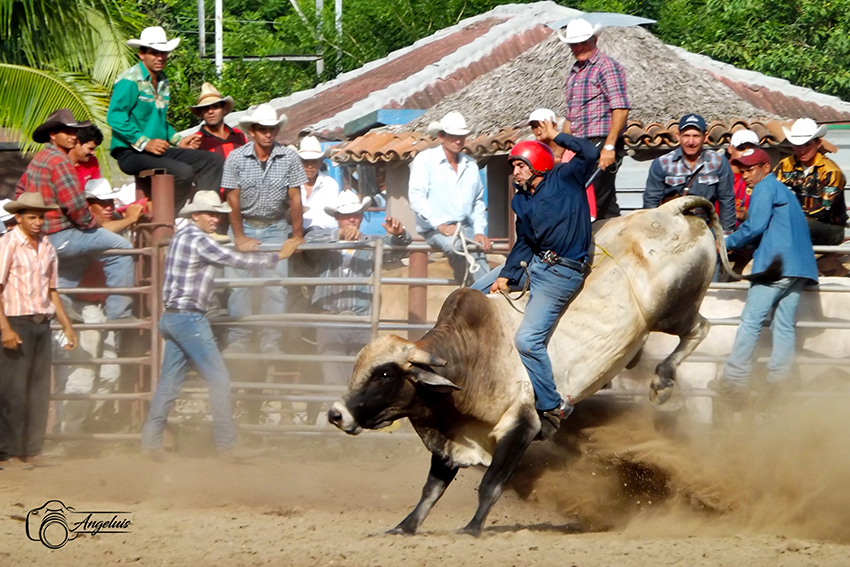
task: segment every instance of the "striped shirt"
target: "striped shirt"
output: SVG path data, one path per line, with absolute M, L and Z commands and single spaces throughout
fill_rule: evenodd
M 72 227 L 85 229 L 95 227 L 94 220 L 88 208 L 76 169 L 69 157 L 51 144 L 47 145 L 35 155 L 17 184 L 15 196 L 19 197 L 23 192 L 40 192 L 45 204 L 59 203 L 61 209 L 46 211 L 43 232 L 48 235 Z
M 570 123 L 570 130 L 573 135 L 588 138 L 608 136 L 611 124 L 611 110 L 616 109 L 630 109 L 626 88 L 626 77 L 624 69 L 618 62 L 598 50 L 583 64 L 574 62 L 566 82 L 566 118 Z
M 58 285 L 58 262 L 55 250 L 45 235 L 41 234 L 36 247 L 19 226 L 0 238 L 0 282 L 3 311 L 7 317 L 43 314 L 51 315 L 56 311 L 50 300 L 50 288 L 55 289 Z
M 163 287 L 163 299 L 165 307 L 171 309 L 193 310 L 205 312 L 208 310 L 217 266 L 230 266 L 235 268 L 249 270 L 274 267 L 279 260 L 277 253 L 243 253 L 220 245 L 207 234 L 202 231 L 193 223 L 189 223 L 175 234 L 171 242 L 166 258 L 165 273 Z
M 300 158 L 295 150 L 275 142 L 272 151 L 264 168 L 257 157 L 254 143 L 249 143 L 232 151 L 225 161 L 221 184 L 224 190 L 240 189 L 239 197 L 241 213 L 244 218 L 271 220 L 283 218 L 289 207 L 288 188 L 298 188 L 308 181 Z

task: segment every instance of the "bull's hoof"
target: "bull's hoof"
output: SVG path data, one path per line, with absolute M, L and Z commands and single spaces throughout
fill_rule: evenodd
M 401 524 L 385 532 L 388 535 L 402 535 L 409 536 L 415 534 L 415 530 L 413 530 L 406 528 Z
M 649 399 L 659 405 L 666 403 L 671 398 L 674 391 L 675 383 L 674 381 L 668 378 L 661 378 L 656 376 L 653 380 L 650 386 Z
M 468 535 L 477 538 L 481 535 L 481 526 L 473 526 L 471 523 L 456 532 L 460 535 Z

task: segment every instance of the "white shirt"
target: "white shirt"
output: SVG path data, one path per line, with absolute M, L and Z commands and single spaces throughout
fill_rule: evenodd
M 483 197 L 484 189 L 475 160 L 466 154 L 460 153 L 458 159 L 458 169 L 456 173 L 449 163 L 442 145 L 418 153 L 410 167 L 409 195 L 410 207 L 417 215 L 417 231 L 421 233 L 429 231 L 444 223 L 457 222 L 472 226 L 475 234 L 484 234 L 487 227 L 487 209 Z
M 315 184 L 309 198 L 307 198 L 305 185 L 301 185 L 301 190 L 302 206 L 308 206 L 309 210 L 303 213 L 303 228 L 314 227 L 332 229 L 337 228 L 338 224 L 335 218 L 327 214 L 324 210 L 324 206 L 335 206 L 339 190 L 339 185 L 333 178 L 323 173 L 319 173 Z

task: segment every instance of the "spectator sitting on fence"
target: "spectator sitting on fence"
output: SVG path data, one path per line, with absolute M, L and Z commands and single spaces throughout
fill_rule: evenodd
M 202 136 L 198 134 L 181 137 L 167 121 L 167 114 L 170 97 L 169 83 L 164 71 L 170 52 L 178 46 L 180 39 L 167 40 L 164 30 L 159 26 L 144 28 L 139 39 L 128 40 L 127 45 L 138 49 L 139 63 L 121 73 L 115 83 L 106 119 L 112 130 L 111 154 L 125 174 L 136 175 L 144 170 L 162 168 L 174 177 L 174 189 L 175 211 L 180 209 L 191 195 L 194 181 L 199 189 L 219 188 L 224 160 L 221 155 L 199 150 Z
M 84 188 L 88 181 L 101 178 L 100 164 L 94 154 L 96 150 L 102 143 L 104 138 L 102 133 L 96 125 L 91 125 L 80 129 L 77 133 L 77 146 L 70 151 L 69 155 L 74 163 L 80 181 L 80 185 Z
M 724 231 L 731 231 L 736 227 L 735 202 L 733 183 L 733 175 L 728 161 L 723 154 L 709 149 L 703 149 L 707 138 L 705 118 L 692 112 L 681 117 L 677 135 L 680 147 L 654 160 L 650 168 L 643 198 L 643 208 L 648 209 L 655 208 L 670 199 L 689 194 L 703 197 L 714 203 L 719 204 L 719 217 Z
M 387 236 L 365 235 L 359 231 L 363 218 L 363 213 L 369 206 L 371 199 L 367 197 L 361 201 L 354 191 L 347 190 L 340 193 L 335 204 L 325 207 L 325 212 L 336 220 L 337 229 L 315 229 L 308 234 L 307 241 L 311 243 L 347 241 L 369 242 L 382 238 L 388 244 L 407 246 L 413 239 L 397 219 L 387 218 L 384 226 Z M 372 304 L 373 292 L 372 285 L 317 285 L 313 298 L 313 305 L 324 314 L 366 316 L 379 307 Z M 317 264 L 320 278 L 370 278 L 374 272 L 374 254 L 372 248 L 321 250 L 311 251 L 310 255 Z M 357 354 L 371 339 L 370 330 L 353 328 L 345 323 L 333 327 L 316 329 L 318 354 L 333 356 L 349 356 Z M 322 362 L 322 371 L 325 384 L 334 385 L 346 385 L 351 377 L 352 363 Z M 386 249 L 383 257 L 388 261 L 396 257 L 406 255 L 406 251 Z
M 757 244 L 753 261 L 753 273 L 765 273 L 778 256 L 781 260 L 781 279 L 768 283 L 753 282 L 749 290 L 731 352 L 723 367 L 722 377 L 709 381 L 708 387 L 738 405 L 745 401 L 748 392 L 754 352 L 766 318 L 773 312 L 773 319 L 770 326 L 773 337 L 773 349 L 768 365 L 767 385 L 769 395 L 781 394 L 789 388 L 796 347 L 795 332 L 795 317 L 803 286 L 808 283 L 817 283 L 818 276 L 809 233 L 801 207 L 791 192 L 772 175 L 769 156 L 763 149 L 749 149 L 735 161 L 752 192 L 749 217 L 737 230 L 726 238 L 726 247 L 733 250 L 749 244 Z
M 824 125 L 819 127 L 814 120 L 803 118 L 795 121 L 790 129 L 782 127 L 787 140 L 792 146 L 794 154 L 781 160 L 774 170 L 778 179 L 793 191 L 801 205 L 806 216 L 813 245 L 840 245 L 844 242 L 845 226 L 848 218 L 844 196 L 845 176 L 836 163 L 822 154 L 821 150 L 822 140 L 828 128 Z
M 137 223 L 143 211 L 143 205 L 137 203 L 128 206 L 123 216 L 115 211 L 114 199 L 119 191 L 114 191 L 107 180 L 102 178 L 89 181 L 86 185 L 85 197 L 92 214 L 103 228 L 131 240 L 130 228 Z M 56 391 L 68 394 L 108 394 L 115 390 L 120 374 L 120 366 L 112 364 L 98 365 L 60 365 L 56 371 Z M 57 332 L 54 338 L 56 347 L 55 351 L 57 359 L 117 358 L 116 330 L 85 329 L 79 332 L 79 349 L 72 351 L 63 350 L 64 343 L 62 334 Z M 56 427 L 63 434 L 80 434 L 91 410 L 96 412 L 105 406 L 103 400 L 92 403 L 90 401 L 63 401 L 57 405 Z M 105 293 L 73 294 L 71 312 L 78 315 L 79 321 L 86 325 L 106 323 L 107 319 L 104 311 Z M 81 288 L 105 288 L 106 279 L 102 266 L 97 262 L 92 262 L 80 283 Z M 79 443 L 70 442 L 57 446 L 53 455 L 62 456 L 79 447 Z
M 487 227 L 487 208 L 484 198 L 484 190 L 476 160 L 462 152 L 466 138 L 470 131 L 463 116 L 457 112 L 449 112 L 439 123 L 439 146 L 420 152 L 414 159 L 410 167 L 409 197 L 410 207 L 417 215 L 417 230 L 431 247 L 444 253 L 453 270 L 455 279 L 462 285 L 469 285 L 485 276 L 490 270 L 485 253 L 491 249 L 491 242 L 485 234 Z M 482 251 L 464 252 L 463 239 L 480 244 Z
M 9 199 L 0 200 L 0 234 L 2 234 L 13 229 L 16 224 L 15 215 L 6 211 L 3 207 L 8 203 L 13 201 Z
M 554 112 L 549 109 L 541 108 L 532 112 L 529 118 L 529 125 L 536 140 L 547 144 L 553 152 L 556 162 L 565 163 L 569 162 L 576 153 L 560 146 L 552 140 L 545 140 L 543 125 L 548 121 L 555 122 L 561 129 L 563 120 L 559 122 Z M 597 216 L 596 205 L 596 199 L 594 185 L 591 183 L 586 189 L 590 213 L 592 221 L 595 221 Z
M 142 433 L 141 447 L 154 461 L 166 458 L 163 448 L 163 432 L 170 412 L 181 390 L 190 362 L 208 384 L 210 407 L 213 419 L 212 433 L 220 458 L 238 462 L 253 455 L 237 447 L 237 431 L 233 423 L 229 375 L 205 315 L 208 309 L 216 266 L 230 266 L 245 270 L 271 267 L 293 254 L 302 241 L 294 239 L 286 240 L 278 252 L 248 254 L 220 246 L 210 235 L 214 233 L 221 214 L 229 212 L 229 205 L 222 204 L 217 191 L 198 191 L 192 203 L 180 210 L 180 215 L 192 219 L 173 236 L 166 256 L 163 287 L 163 302 L 165 310 L 158 324 L 164 343 L 161 374 Z
M 249 115 L 243 117 L 240 122 L 252 135 L 253 141 L 231 152 L 226 161 L 221 185 L 227 193 L 227 201 L 230 207 L 230 236 L 239 251 L 256 250 L 260 244 L 280 246 L 288 240 L 299 243 L 303 242 L 301 186 L 307 179 L 297 152 L 275 141 L 278 133 L 287 120 L 285 115 L 279 116 L 270 104 L 261 104 Z M 267 286 L 258 291 L 262 296 L 261 313 L 266 314 L 283 314 L 286 310 L 287 289 L 282 286 Z M 252 290 L 245 288 L 233 288 L 229 296 L 228 307 L 231 317 L 244 317 L 252 314 Z M 266 277 L 283 278 L 288 277 L 288 262 L 282 261 L 271 268 L 253 271 L 230 267 L 225 269 L 226 278 Z M 227 354 L 249 352 L 250 328 L 233 326 L 229 331 Z M 279 328 L 267 327 L 260 331 L 260 352 L 272 355 L 281 353 L 279 342 L 281 337 Z
M 0 380 L 0 469 L 20 468 L 49 463 L 41 456 L 48 418 L 51 375 L 51 346 L 50 319 L 55 315 L 67 338 L 66 348 L 72 350 L 77 346 L 77 338 L 57 292 L 58 278 L 58 263 L 56 253 L 48 238 L 42 234 L 45 211 L 57 210 L 59 205 L 45 203 L 40 193 L 24 193 L 16 201 L 5 204 L 4 210 L 15 215 L 19 225 L 0 239 L 0 366 L 2 373 Z
M 336 225 L 334 218 L 325 212 L 326 208 L 334 204 L 340 191 L 338 183 L 332 177 L 321 171 L 324 154 L 318 139 L 312 136 L 306 136 L 301 142 L 298 151 L 307 180 L 301 187 L 302 206 L 310 208 L 303 213 L 304 229 L 316 228 L 333 229 Z
M 92 260 L 103 264 L 107 286 L 115 288 L 134 286 L 134 260 L 128 256 L 110 256 L 100 259 L 93 257 L 104 250 L 133 248 L 129 241 L 103 228 L 99 228 L 88 207 L 70 153 L 77 145 L 76 133 L 82 128 L 89 126 L 89 122 L 77 123 L 69 109 L 60 109 L 51 114 L 46 121 L 35 129 L 32 138 L 37 143 L 46 143 L 45 147 L 35 155 L 17 185 L 16 192 L 18 198 L 25 192 L 39 192 L 46 204 L 58 204 L 58 209 L 46 211 L 43 230 L 55 249 L 59 260 L 59 288 L 76 288 Z M 111 295 L 106 302 L 107 319 L 113 320 L 131 317 L 132 297 L 123 295 Z

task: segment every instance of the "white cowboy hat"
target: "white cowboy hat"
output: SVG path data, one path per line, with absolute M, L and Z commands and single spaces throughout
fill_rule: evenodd
M 111 200 L 115 199 L 120 192 L 120 189 L 113 189 L 108 180 L 101 178 L 99 179 L 92 179 L 86 182 L 84 195 L 86 199 Z
M 758 135 L 754 131 L 746 129 L 735 131 L 731 138 L 730 143 L 733 147 L 738 148 L 745 144 L 750 144 L 758 146 L 760 142 Z
M 4 199 L 0 201 L 0 223 L 4 223 L 14 217 L 14 213 L 7 212 L 4 207 L 8 203 L 12 202 L 11 199 Z M 3 231 L 5 227 L 0 225 L 0 231 Z
M 446 134 L 458 136 L 464 136 L 469 135 L 470 131 L 464 118 L 459 112 L 453 111 L 446 114 L 439 123 L 439 131 L 443 132 Z
M 10 200 L 4 204 L 3 209 L 9 213 L 14 214 L 21 210 L 36 210 L 43 211 L 56 210 L 60 208 L 59 204 L 54 203 L 46 205 L 40 192 L 24 192 L 15 200 Z
M 556 116 L 554 112 L 549 109 L 541 108 L 533 111 L 529 116 L 528 123 L 537 122 L 541 123 L 547 121 L 556 121 Z
M 785 134 L 787 140 L 793 145 L 803 145 L 815 138 L 823 138 L 827 131 L 827 126 L 823 125 L 819 127 L 814 120 L 807 118 L 801 118 L 794 122 L 790 130 L 786 126 L 782 126 L 783 133 Z
M 257 106 L 251 114 L 247 114 L 241 117 L 239 121 L 240 126 L 244 129 L 248 129 L 255 124 L 268 127 L 280 126 L 281 128 L 285 127 L 288 121 L 286 114 L 277 115 L 277 111 L 269 104 L 265 103 Z
M 178 214 L 178 216 L 185 217 L 189 217 L 192 213 L 201 212 L 228 213 L 232 210 L 229 205 L 221 202 L 218 192 L 209 190 L 205 190 L 196 192 L 191 202 L 183 207 Z
M 150 48 L 162 52 L 169 52 L 175 49 L 180 42 L 180 38 L 175 38 L 171 40 L 167 40 L 166 34 L 163 28 L 159 26 L 145 28 L 142 32 L 139 39 L 131 39 L 126 42 L 127 45 L 134 48 L 142 48 L 140 47 Z
M 321 145 L 317 138 L 313 136 L 307 136 L 301 140 L 297 153 L 302 160 L 311 160 L 320 159 L 324 156 L 324 152 L 321 147 Z
M 324 212 L 331 216 L 361 213 L 371 205 L 371 197 L 366 197 L 361 201 L 359 197 L 354 191 L 348 190 L 344 190 L 339 193 L 337 199 L 336 204 L 332 206 L 324 206 Z
M 602 28 L 601 24 L 592 25 L 586 20 L 582 18 L 577 18 L 568 22 L 566 26 L 559 29 L 557 33 L 560 41 L 569 44 L 577 44 L 588 40 L 599 32 Z
M 202 84 L 201 93 L 195 106 L 190 107 L 191 112 L 201 118 L 208 106 L 221 102 L 224 106 L 224 115 L 230 114 L 234 107 L 234 102 L 231 96 L 222 97 L 220 93 L 211 83 L 206 82 Z

